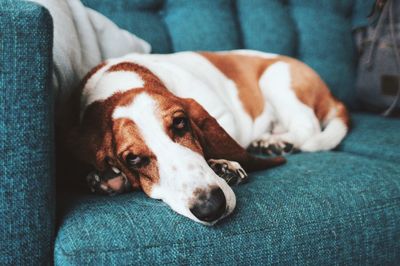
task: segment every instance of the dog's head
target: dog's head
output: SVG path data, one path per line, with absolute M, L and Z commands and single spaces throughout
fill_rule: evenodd
M 85 107 L 80 123 L 72 132 L 72 146 L 75 153 L 80 159 L 92 165 L 101 172 L 108 167 L 116 167 L 122 170 L 134 188 L 141 188 L 149 197 L 162 200 L 177 212 L 194 220 L 206 224 L 212 224 L 230 214 L 235 207 L 236 199 L 232 190 L 224 180 L 217 176 L 207 163 L 207 159 L 225 159 L 239 162 L 247 170 L 256 170 L 270 167 L 285 162 L 282 158 L 265 160 L 252 157 L 229 136 L 216 121 L 196 101 L 177 97 L 169 92 L 158 78 L 147 70 L 140 74 L 144 81 L 142 87 L 115 93 L 103 100 L 93 102 Z

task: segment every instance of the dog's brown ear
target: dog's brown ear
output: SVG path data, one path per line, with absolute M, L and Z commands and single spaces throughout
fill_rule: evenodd
M 112 155 L 112 134 L 110 129 L 106 122 L 107 116 L 100 106 L 94 104 L 93 106 L 89 107 L 85 114 L 81 123 L 78 122 L 69 130 L 67 138 L 68 147 L 73 154 L 78 160 L 91 165 L 98 170 L 103 170 L 105 158 Z M 98 119 L 101 117 L 105 119 Z
M 202 146 L 205 158 L 207 159 L 224 159 L 238 162 L 246 171 L 255 171 L 269 168 L 280 165 L 286 162 L 285 158 L 281 157 L 267 158 L 261 158 L 253 156 L 250 154 L 233 139 L 203 107 L 193 99 L 185 99 L 187 111 L 193 123 L 193 128 Z
M 107 142 L 107 137 L 101 138 L 102 136 L 90 135 L 90 133 L 79 127 L 74 127 L 68 132 L 67 141 L 66 141 L 69 152 L 79 161 L 87 164 L 99 170 L 103 170 L 103 164 L 97 163 L 106 159 L 107 153 L 107 147 L 110 146 L 103 142 Z

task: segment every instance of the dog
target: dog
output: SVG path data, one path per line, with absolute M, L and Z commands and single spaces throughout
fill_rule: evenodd
M 95 68 L 84 78 L 82 88 L 79 94 L 79 112 L 76 125 L 71 129 L 69 146 L 80 160 L 93 166 L 97 170 L 87 177 L 92 189 L 109 194 L 121 193 L 131 189 L 141 189 L 151 198 L 162 200 L 178 213 L 203 224 L 212 225 L 230 214 L 235 209 L 236 199 L 231 186 L 247 180 L 247 172 L 265 169 L 283 164 L 285 160 L 281 155 L 264 158 L 252 156 L 246 149 L 258 150 L 269 154 L 282 155 L 296 150 L 310 152 L 334 149 L 349 131 L 349 117 L 345 106 L 332 96 L 327 86 L 314 70 L 303 63 L 290 57 L 248 50 L 235 50 L 222 52 L 183 52 L 171 54 L 130 54 L 120 58 L 107 60 Z

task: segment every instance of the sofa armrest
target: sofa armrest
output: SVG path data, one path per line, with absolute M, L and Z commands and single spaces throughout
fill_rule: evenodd
M 31 2 L 11 0 L 0 0 L 0 7 L 0 242 L 0 265 L 39 265 L 52 263 L 52 253 L 54 237 L 54 219 L 55 203 L 54 198 L 53 149 L 53 107 L 51 83 L 53 26 L 52 19 L 47 10 Z

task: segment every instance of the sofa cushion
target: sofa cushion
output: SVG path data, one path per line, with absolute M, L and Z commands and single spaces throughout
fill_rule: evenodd
M 175 213 L 161 202 L 147 198 L 140 192 L 113 197 L 83 196 L 70 200 L 64 213 L 56 241 L 55 262 L 59 265 L 79 265 L 164 264 L 276 264 L 292 265 L 301 264 L 323 265 L 328 264 L 385 264 L 400 260 L 400 169 L 397 165 L 354 155 L 336 152 L 306 153 L 291 156 L 287 165 L 267 171 L 252 174 L 250 182 L 235 188 L 237 199 L 237 208 L 232 216 L 213 227 L 203 226 Z
M 400 163 L 400 119 L 387 118 L 376 115 L 363 113 L 354 113 L 352 116 L 352 127 L 350 133 L 338 148 L 340 150 L 381 160 Z
M 290 14 L 287 4 L 279 0 L 271 0 L 267 1 L 263 0 L 254 0 L 250 1 L 246 0 L 236 0 L 236 9 L 241 32 L 242 34 L 242 43 L 245 48 L 281 54 L 288 55 L 296 55 L 297 41 L 297 34 L 295 26 Z
M 169 35 L 166 27 L 160 14 L 164 1 L 162 0 L 121 0 L 117 1 L 113 0 L 81 0 L 84 4 L 100 12 L 115 22 L 120 27 L 129 31 L 142 38 L 151 44 L 153 53 L 167 53 L 173 51 Z
M 228 0 L 198 1 L 174 0 L 165 2 L 165 8 L 163 13 L 166 24 L 168 28 L 173 48 L 174 51 L 193 50 L 229 50 L 241 47 L 240 38 L 238 27 L 234 13 L 232 1 Z
M 0 265 L 50 265 L 53 246 L 55 214 L 54 188 L 53 145 L 53 101 L 51 86 L 51 67 L 52 57 L 51 46 L 53 35 L 52 18 L 46 9 L 28 1 L 0 0 L 0 7 L 0 184 Z
M 303 61 L 315 69 L 329 86 L 331 90 L 337 97 L 348 105 L 354 107 L 355 105 L 355 92 L 353 88 L 355 80 L 355 57 L 351 32 L 352 26 L 352 11 L 353 5 L 352 1 L 344 0 L 330 1 L 332 0 L 290 0 L 291 12 L 299 34 L 298 51 L 298 57 Z

